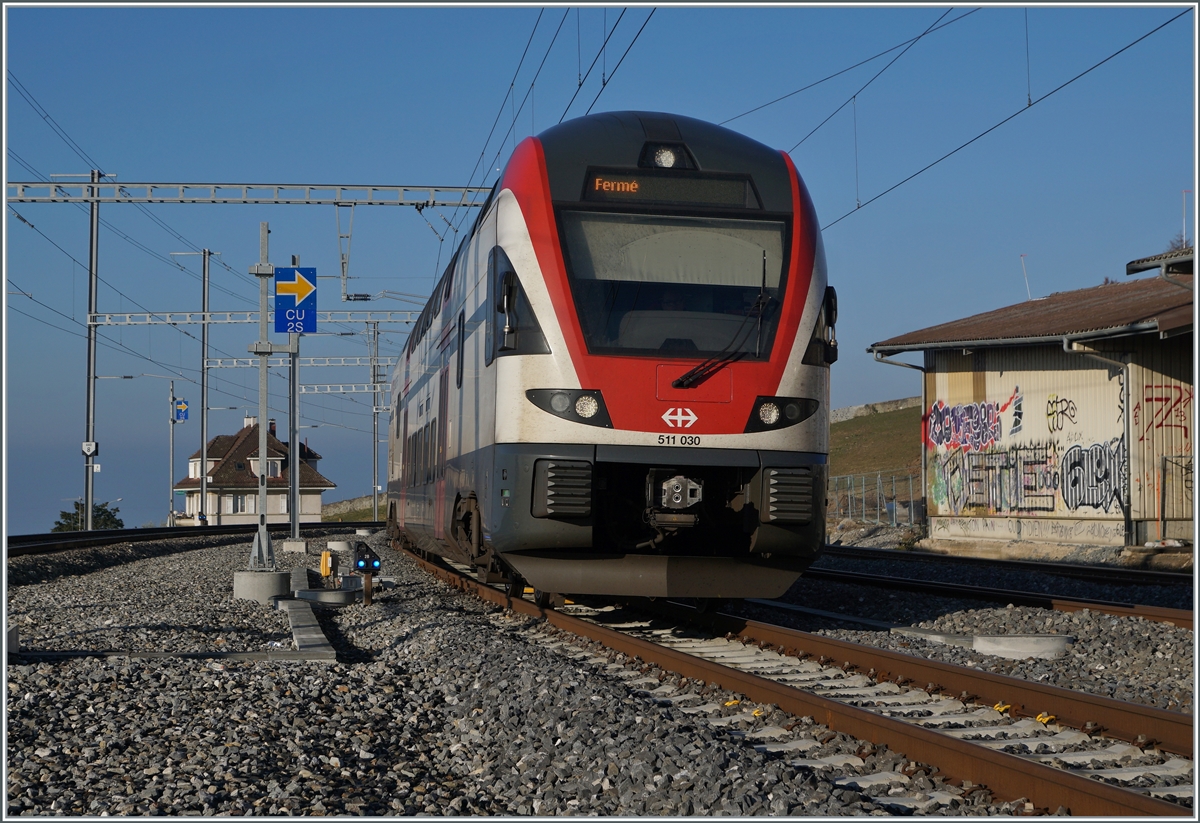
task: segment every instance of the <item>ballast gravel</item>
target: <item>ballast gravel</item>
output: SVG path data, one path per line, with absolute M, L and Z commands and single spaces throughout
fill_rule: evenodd
M 1023 799 L 1002 805 L 976 786 L 953 786 L 902 756 L 829 731 L 809 718 L 792 718 L 772 706 L 752 707 L 733 694 L 679 679 L 617 654 L 559 636 L 542 621 L 519 617 L 450 589 L 395 554 L 378 534 L 370 539 L 398 586 L 376 594 L 374 605 L 320 611 L 322 626 L 339 654 L 333 663 L 130 657 L 9 658 L 6 673 L 8 815 L 129 815 L 228 816 L 245 814 L 614 815 L 878 815 L 896 813 L 887 801 L 899 791 L 943 793 L 914 807 L 921 815 L 1011 814 L 1024 809 Z M 10 559 L 8 613 L 26 649 L 89 650 L 263 650 L 286 634 L 277 612 L 257 604 L 232 604 L 232 572 L 245 567 L 248 545 L 157 552 L 145 550 L 129 563 L 53 576 L 36 557 Z M 772 724 L 819 741 L 806 758 L 839 756 L 862 765 L 822 768 L 789 765 L 789 756 L 756 751 L 743 737 Z M 722 728 L 656 699 L 636 682 L 647 678 L 695 690 L 739 721 Z M 325 538 L 310 540 L 308 555 L 278 554 L 279 562 L 315 564 Z M 856 789 L 846 776 L 895 773 L 897 781 Z
M 1089 693 L 1194 714 L 1195 680 L 1194 633 L 1190 630 L 1140 618 L 1113 616 L 1094 611 L 1064 612 L 1021 606 L 982 606 L 976 601 L 926 594 L 912 596 L 899 591 L 801 577 L 780 600 L 794 605 L 902 626 L 914 626 L 957 635 L 1064 635 L 1075 639 L 1060 658 L 1013 660 L 984 654 L 953 645 L 861 627 L 828 618 L 767 608 L 749 603 L 731 605 L 730 611 L 752 618 L 854 642 Z M 866 572 L 887 577 L 935 580 L 993 588 L 1039 591 L 1086 600 L 1104 600 L 1191 609 L 1193 596 L 1188 586 L 1114 586 L 1043 573 L 1004 570 L 1003 575 L 991 566 L 898 555 L 895 559 L 864 559 L 824 555 L 813 567 Z

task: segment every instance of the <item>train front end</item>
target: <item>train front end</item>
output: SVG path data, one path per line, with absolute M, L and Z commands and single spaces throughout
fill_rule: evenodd
M 836 296 L 828 286 L 819 228 L 808 192 L 788 156 L 720 126 L 667 114 L 626 112 L 589 116 L 563 124 L 519 145 L 501 178 L 496 247 L 487 274 L 496 371 L 496 447 L 485 502 L 484 539 L 515 572 L 543 592 L 718 598 L 779 596 L 817 556 L 824 541 L 830 364 L 836 359 Z

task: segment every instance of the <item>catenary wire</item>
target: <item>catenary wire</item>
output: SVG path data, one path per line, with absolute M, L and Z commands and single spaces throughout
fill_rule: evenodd
M 594 57 L 587 73 L 580 78 L 576 91 L 572 96 L 558 122 L 561 123 L 567 114 L 583 85 L 587 80 L 596 64 L 600 59 L 602 53 L 612 35 L 620 23 L 627 9 L 623 8 L 621 13 L 615 22 L 611 31 L 609 31 L 602 45 Z
M 724 125 L 782 101 L 824 83 L 852 70 L 867 64 L 911 43 L 925 34 L 921 36 L 907 40 L 827 76 L 821 79 L 727 119 L 719 122 L 718 125 Z M 977 8 L 963 14 L 938 26 L 926 33 L 929 34 L 949 26 L 981 10 Z
M 614 71 L 610 73 L 585 113 L 585 116 L 589 114 L 603 92 L 607 87 L 607 83 L 611 81 L 625 58 L 638 39 L 657 9 L 654 7 L 628 46 L 618 62 L 614 67 Z
M 989 128 L 880 193 L 865 202 L 861 206 L 849 211 L 830 223 L 822 227 L 823 231 L 837 224 L 853 213 L 886 195 L 980 139 L 1028 110 L 1121 54 L 1193 10 L 1188 8 L 1161 24 L 1057 87 L 1028 104 Z
M 920 40 L 932 31 L 933 29 L 952 9 L 947 9 L 941 16 L 919 36 L 907 44 L 905 48 L 873 76 L 848 99 L 832 112 L 804 137 L 788 150 L 789 154 L 794 151 L 821 128 L 840 111 L 860 94 L 899 59 Z

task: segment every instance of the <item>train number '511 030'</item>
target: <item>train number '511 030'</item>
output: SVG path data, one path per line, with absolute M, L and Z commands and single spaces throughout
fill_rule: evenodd
M 658 445 L 667 445 L 698 446 L 702 443 L 700 436 L 690 435 L 680 435 L 668 434 L 658 436 Z

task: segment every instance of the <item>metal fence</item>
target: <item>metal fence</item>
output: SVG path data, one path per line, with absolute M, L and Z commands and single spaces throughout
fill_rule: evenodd
M 1194 516 L 1194 486 L 1193 457 L 1190 455 L 1162 456 L 1159 474 L 1159 498 L 1158 505 L 1159 533 L 1160 539 L 1166 536 L 1166 520 L 1192 520 Z
M 836 520 L 848 519 L 858 522 L 892 525 L 913 525 L 923 522 L 921 483 L 920 475 L 879 472 L 869 474 L 838 476 L 829 478 L 828 496 L 829 502 L 827 517 Z

